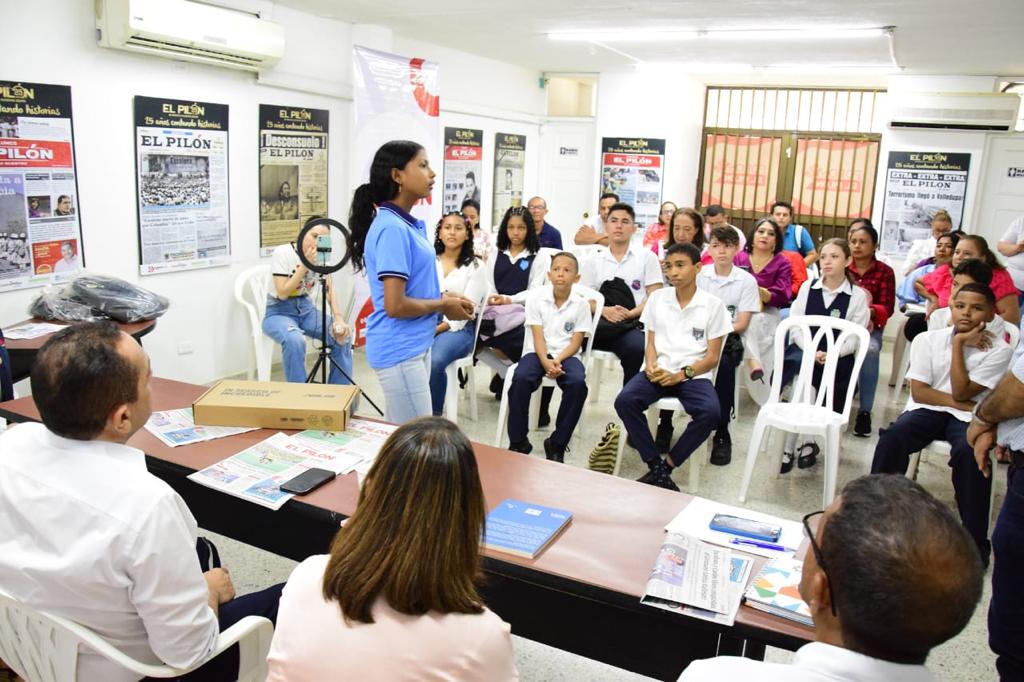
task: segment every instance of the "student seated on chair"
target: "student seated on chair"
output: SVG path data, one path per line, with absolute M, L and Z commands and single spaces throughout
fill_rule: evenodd
M 433 680 L 500 682 L 517 679 L 510 627 L 485 606 L 477 587 L 482 578 L 481 536 L 487 512 L 473 446 L 457 426 L 442 418 L 425 417 L 404 424 L 386 440 L 366 477 L 355 512 L 335 536 L 328 555 L 312 555 L 294 568 L 281 597 L 280 615 L 268 657 L 270 682 Z
M 22 603 L 82 624 L 137 661 L 188 668 L 206 661 L 220 632 L 249 614 L 275 618 L 281 585 L 235 599 L 230 575 L 219 567 L 202 573 L 197 555 L 197 523 L 181 498 L 170 486 L 147 471 L 144 453 L 125 444 L 150 417 L 150 363 L 139 343 L 111 322 L 76 324 L 54 334 L 40 349 L 31 372 L 32 394 L 43 423 L 27 423 L 10 428 L 0 436 L 0 588 Z M 78 658 L 77 680 L 136 681 L 140 677 L 87 649 Z M 187 679 L 222 679 L 238 672 L 237 649 L 226 651 Z
M 977 467 L 971 447 L 967 443 L 966 434 L 974 405 L 999 383 L 1010 362 L 1012 350 L 1004 340 L 987 331 L 987 325 L 993 320 L 995 299 L 991 289 L 980 283 L 962 285 L 952 299 L 952 327 L 920 334 L 912 343 L 910 367 L 906 375 L 911 384 L 911 396 L 902 415 L 881 433 L 872 464 L 871 473 L 906 473 L 910 457 L 936 440 L 946 441 L 952 447 L 949 461 L 956 501 L 961 520 L 977 546 L 983 562 L 987 567 L 990 551 L 988 537 L 991 479 L 985 477 Z
M 650 295 L 641 318 L 647 333 L 644 373 L 637 373 L 621 391 L 615 401 L 615 408 L 633 443 L 650 470 L 639 481 L 671 490 L 679 490 L 670 477 L 672 469 L 680 465 L 704 442 L 719 423 L 720 407 L 712 381 L 712 373 L 719 364 L 724 338 L 733 330 L 728 311 L 719 299 L 698 289 L 696 282 L 700 268 L 700 251 L 692 243 L 673 244 L 666 252 L 665 271 L 672 287 L 658 290 Z M 661 398 L 677 398 L 690 418 L 685 431 L 663 461 L 647 424 L 645 410 Z
M 712 464 L 723 466 L 731 461 L 731 440 L 728 427 L 734 409 L 735 387 L 735 370 L 742 361 L 744 348 L 742 336 L 746 330 L 754 313 L 760 312 L 761 306 L 757 282 L 751 274 L 734 266 L 733 261 L 739 248 L 739 241 L 736 231 L 729 225 L 713 228 L 707 252 L 713 260 L 713 265 L 704 265 L 697 277 L 698 288 L 720 299 L 730 314 L 732 321 L 732 330 L 725 340 L 715 383 L 720 409 L 720 419 L 716 428 L 710 460 Z
M 283 367 L 286 381 L 300 383 L 306 381 L 306 336 L 319 342 L 322 337 L 322 314 L 312 300 L 311 295 L 318 279 L 300 260 L 297 249 L 301 246 L 308 261 L 317 264 L 317 241 L 319 237 L 328 235 L 329 229 L 325 224 L 308 230 L 301 245 L 291 243 L 279 245 L 272 253 L 273 290 L 269 294 L 262 326 L 265 333 L 281 345 Z M 331 356 L 348 376 L 352 377 L 352 348 L 349 329 L 341 313 L 329 275 L 326 280 L 328 287 L 327 302 L 331 309 L 327 319 L 328 333 L 326 338 L 331 350 Z M 349 384 L 349 380 L 332 365 L 329 370 L 329 384 Z
M 809 514 L 803 519 L 811 545 L 804 557 L 799 591 L 814 620 L 814 642 L 801 646 L 789 664 L 772 663 L 727 655 L 690 664 L 678 682 L 934 682 L 937 678 L 924 666 L 931 650 L 960 633 L 968 623 L 982 594 L 982 570 L 971 541 L 948 508 L 916 483 L 901 476 L 863 476 L 848 483 L 826 511 Z M 821 515 L 814 531 L 810 531 L 809 518 Z
M 844 319 L 858 326 L 867 327 L 870 315 L 867 295 L 863 289 L 854 284 L 847 271 L 851 258 L 850 248 L 845 240 L 834 238 L 826 241 L 822 246 L 818 262 L 822 278 L 805 282 L 792 306 L 791 318 L 796 318 L 805 315 L 818 315 Z M 811 385 L 820 391 L 827 354 L 827 340 L 822 338 L 817 349 L 812 350 L 803 348 L 805 341 L 802 334 L 794 334 L 786 349 L 783 364 L 782 387 L 789 385 L 798 374 L 805 352 L 815 352 L 815 362 Z M 850 336 L 840 349 L 832 392 L 832 409 L 839 414 L 843 411 L 854 362 L 855 340 Z M 801 446 L 797 463 L 800 468 L 809 468 L 815 464 L 819 448 L 816 443 L 808 442 Z M 797 434 L 787 434 L 780 471 L 784 474 L 792 470 Z M 817 327 L 811 327 L 811 335 L 817 332 Z
M 989 287 L 993 276 L 993 270 L 984 262 L 978 259 L 966 259 L 952 270 L 952 283 L 951 296 L 955 294 L 964 284 L 975 282 Z M 935 309 L 928 318 L 926 330 L 930 331 L 948 328 L 952 322 L 952 310 L 950 306 Z M 986 330 L 996 336 L 1003 336 L 1005 332 L 1005 320 L 996 312 L 992 321 L 986 325 Z
M 555 380 L 562 391 L 562 398 L 556 418 L 554 434 L 543 442 L 547 459 L 562 462 L 566 448 L 579 420 L 588 393 L 584 367 L 578 356 L 586 333 L 590 330 L 592 318 L 589 303 L 583 296 L 572 291 L 572 287 L 579 279 L 577 258 L 568 252 L 560 252 L 552 258 L 548 275 L 550 284 L 531 291 L 527 298 L 525 324 L 528 331 L 522 356 L 517 366 L 508 392 L 509 414 L 508 418 L 509 450 L 529 454 L 533 449 L 527 437 L 530 396 L 545 378 Z

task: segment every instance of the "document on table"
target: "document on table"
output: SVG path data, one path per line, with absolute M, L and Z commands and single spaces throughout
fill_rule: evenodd
M 378 453 L 386 440 L 398 427 L 392 425 L 354 418 L 349 420 L 345 432 L 330 432 L 309 430 L 298 433 L 293 438 L 308 440 L 320 446 L 353 456 L 359 457 L 352 469 L 356 472 L 360 488 Z
M 692 535 L 706 542 L 727 547 L 733 550 L 771 558 L 779 556 L 792 556 L 803 540 L 803 528 L 800 522 L 787 520 L 771 515 L 747 509 L 723 504 L 704 498 L 694 497 L 673 520 L 666 525 L 665 530 L 671 533 L 680 533 Z M 781 536 L 776 543 L 793 551 L 781 551 L 756 547 L 752 545 L 734 545 L 731 541 L 736 538 L 745 539 L 740 536 L 710 529 L 711 520 L 717 514 L 726 514 L 780 526 L 782 530 Z
M 20 325 L 3 331 L 5 338 L 15 340 L 24 340 L 38 338 L 64 329 L 67 325 L 43 322 L 39 323 L 29 323 Z
M 727 614 L 732 601 L 729 594 L 729 566 L 731 554 L 728 550 L 710 545 L 690 535 L 680 534 L 669 534 L 660 549 L 651 573 L 641 602 L 670 610 L 677 610 L 683 606 L 690 606 L 720 614 Z M 736 600 L 736 608 L 740 603 Z
M 173 410 L 154 412 L 144 427 L 162 442 L 170 447 L 174 447 L 207 441 L 256 430 L 252 427 L 203 426 L 195 424 L 191 407 Z
M 685 615 L 727 626 L 732 626 L 741 603 L 745 588 L 750 577 L 754 561 L 755 560 L 732 553 L 729 565 L 729 578 L 727 590 L 727 598 L 728 610 L 724 613 L 719 613 L 709 610 L 683 605 L 678 611 Z M 658 606 L 667 610 L 676 610 L 664 605 Z

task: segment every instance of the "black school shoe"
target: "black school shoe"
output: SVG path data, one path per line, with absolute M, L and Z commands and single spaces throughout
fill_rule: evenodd
M 856 416 L 854 428 L 854 435 L 860 437 L 870 437 L 872 430 L 872 426 L 871 413 L 867 411 L 859 411 Z
M 787 452 L 783 452 L 782 462 L 780 469 L 780 474 L 785 474 L 789 473 L 792 469 L 794 464 L 794 457 L 793 453 Z
M 713 465 L 720 466 L 728 465 L 731 461 L 732 448 L 731 439 L 729 434 L 726 430 L 721 436 L 716 433 L 713 442 L 712 449 L 709 462 Z
M 504 383 L 504 379 L 499 374 L 495 373 L 492 378 L 489 384 L 489 390 L 499 402 L 501 399 Z
M 797 458 L 797 466 L 801 469 L 807 469 L 813 467 L 817 461 L 817 457 L 820 453 L 820 447 L 814 442 L 806 442 L 798 450 L 799 454 Z
M 680 490 L 671 478 L 671 473 L 672 469 L 665 461 L 658 459 L 654 464 L 650 465 L 650 472 L 636 480 L 649 485 L 677 492 Z
M 543 441 L 543 445 L 546 457 L 549 460 L 563 463 L 566 450 L 566 446 L 560 446 L 552 442 L 551 436 Z
M 674 431 L 671 422 L 663 422 L 658 425 L 656 433 L 655 442 L 657 452 L 661 454 L 667 454 L 671 449 L 672 438 Z
M 511 443 L 508 447 L 509 451 L 517 452 L 523 454 L 530 454 L 532 451 L 532 445 L 529 440 L 525 440 L 515 443 Z

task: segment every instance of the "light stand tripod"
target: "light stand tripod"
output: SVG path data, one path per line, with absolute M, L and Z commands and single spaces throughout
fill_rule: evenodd
M 332 355 L 332 349 L 328 341 L 329 328 L 327 323 L 328 297 L 328 290 L 331 285 L 329 276 L 346 264 L 349 258 L 347 250 L 345 256 L 339 264 L 327 265 L 327 255 L 332 249 L 329 238 L 322 236 L 317 237 L 317 256 L 321 263 L 310 263 L 305 256 L 302 246 L 306 235 L 310 230 L 320 225 L 326 225 L 337 228 L 344 236 L 348 244 L 348 231 L 339 223 L 327 218 L 315 218 L 308 221 L 300 232 L 297 240 L 299 256 L 304 265 L 318 275 L 321 297 L 321 323 L 320 346 L 317 359 L 307 377 L 305 383 L 318 383 L 327 384 L 329 371 L 332 367 L 342 374 L 350 384 L 360 389 L 360 393 L 373 408 L 383 417 L 384 413 L 378 406 L 358 385 L 354 380 L 339 364 Z M 320 381 L 315 380 L 319 369 Z

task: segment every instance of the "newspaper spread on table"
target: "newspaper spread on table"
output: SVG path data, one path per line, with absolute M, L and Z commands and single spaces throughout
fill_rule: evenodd
M 188 478 L 198 483 L 275 510 L 280 509 L 293 495 L 279 490 L 281 484 L 313 467 L 332 470 L 341 475 L 372 463 L 385 440 L 398 427 L 357 419 L 351 419 L 345 432 L 305 431 L 291 436 L 279 433 L 205 469 L 192 474 Z
M 731 551 L 701 541 L 695 537 L 681 534 L 668 534 L 659 552 L 649 578 L 642 603 L 670 610 L 677 610 L 684 605 L 721 614 L 728 614 L 732 603 L 729 585 Z M 740 603 L 736 600 L 737 609 Z
M 233 427 L 196 425 L 193 418 L 192 407 L 158 412 L 154 412 L 144 427 L 162 442 L 170 447 L 174 447 L 208 441 L 254 430 L 252 427 Z

